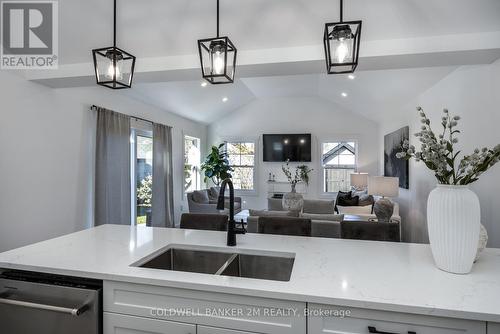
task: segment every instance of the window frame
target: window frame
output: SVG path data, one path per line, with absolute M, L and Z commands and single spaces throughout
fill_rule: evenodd
M 353 142 L 355 145 L 355 166 L 354 171 L 355 173 L 359 171 L 359 140 L 351 137 L 326 137 L 319 140 L 318 151 L 318 163 L 321 174 L 319 178 L 318 184 L 320 196 L 326 198 L 336 198 L 338 192 L 326 192 L 324 188 L 325 176 L 325 170 L 328 169 L 323 167 L 322 159 L 323 153 L 323 145 L 327 143 L 338 142 Z M 330 169 L 347 169 L 345 168 L 327 168 Z
M 184 187 L 185 180 L 184 176 L 185 156 L 186 143 L 185 145 L 186 136 L 187 137 L 199 140 L 200 158 L 200 167 L 198 171 L 199 183 L 199 188 L 201 189 L 195 189 L 198 190 L 202 190 L 205 185 L 206 187 L 206 185 L 203 179 L 203 175 L 201 170 L 201 166 L 203 162 L 203 154 L 202 139 L 196 136 L 186 133 L 182 132 L 182 159 L 181 163 L 182 163 L 181 168 L 183 175 L 181 182 L 181 199 L 186 199 L 187 193 Z
M 253 177 L 253 189 L 235 189 L 235 194 L 242 196 L 258 196 L 259 182 L 258 178 L 259 160 L 259 146 L 258 148 L 259 143 L 258 138 L 254 137 L 225 137 L 221 140 L 225 143 L 225 148 L 227 151 L 227 143 L 254 143 L 254 154 Z M 237 166 L 240 167 L 251 167 L 249 166 Z

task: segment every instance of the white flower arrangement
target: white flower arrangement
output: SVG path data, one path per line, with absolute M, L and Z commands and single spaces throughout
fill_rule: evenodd
M 440 184 L 455 185 L 466 185 L 477 181 L 480 175 L 500 161 L 500 144 L 495 146 L 493 149 L 484 148 L 480 150 L 476 148 L 472 154 L 464 156 L 457 164 L 457 159 L 461 151 L 455 151 L 455 146 L 458 142 L 456 135 L 460 133 L 456 128 L 461 117 L 450 115 L 448 110 L 444 108 L 441 124 L 443 128 L 443 132 L 436 137 L 431 127 L 431 123 L 421 107 L 416 107 L 421 117 L 421 131 L 415 134 L 421 144 L 421 151 L 416 151 L 415 146 L 409 144 L 408 139 L 403 142 L 401 152 L 397 153 L 397 158 L 406 159 L 416 158 L 414 160 L 424 162 L 427 167 L 434 172 Z

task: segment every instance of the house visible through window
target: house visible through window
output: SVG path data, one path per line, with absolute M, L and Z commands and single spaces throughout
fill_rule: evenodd
M 356 142 L 326 142 L 322 144 L 321 162 L 323 169 L 323 190 L 327 193 L 331 192 L 346 191 L 350 190 L 350 174 L 356 171 Z
M 200 165 L 201 153 L 201 142 L 199 138 L 188 136 L 184 136 L 184 190 L 186 193 L 201 189 Z
M 235 189 L 244 190 L 254 190 L 255 154 L 255 142 L 227 142 L 227 150 L 229 162 L 234 171 L 232 173 L 232 179 Z

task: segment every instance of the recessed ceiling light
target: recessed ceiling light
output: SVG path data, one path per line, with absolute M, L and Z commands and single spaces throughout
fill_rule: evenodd
M 227 97 L 223 97 L 222 100 L 222 102 L 227 102 L 228 100 L 228 98 Z
M 348 78 L 352 80 L 356 78 L 356 76 L 352 74 L 350 74 L 349 73 Z
M 342 97 L 346 97 L 349 95 L 345 92 L 343 92 L 341 93 Z
M 201 87 L 206 87 L 207 86 L 207 82 L 202 82 L 201 85 Z

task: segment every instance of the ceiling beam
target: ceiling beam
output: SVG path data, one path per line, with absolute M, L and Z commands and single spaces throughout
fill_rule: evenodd
M 382 40 L 361 42 L 360 57 L 358 70 L 374 70 L 441 66 L 481 64 L 489 64 L 500 58 L 500 32 L 436 36 L 405 39 Z M 322 45 L 254 50 L 243 50 L 238 53 L 238 65 L 236 75 L 241 78 L 248 77 L 294 75 L 321 73 L 325 72 L 324 54 Z M 199 58 L 197 54 L 191 55 L 145 58 L 138 59 L 133 83 L 140 83 L 199 80 L 201 76 Z M 93 63 L 60 65 L 58 70 L 39 70 L 25 71 L 25 79 L 56 88 L 87 86 L 95 85 L 95 79 L 93 69 Z

